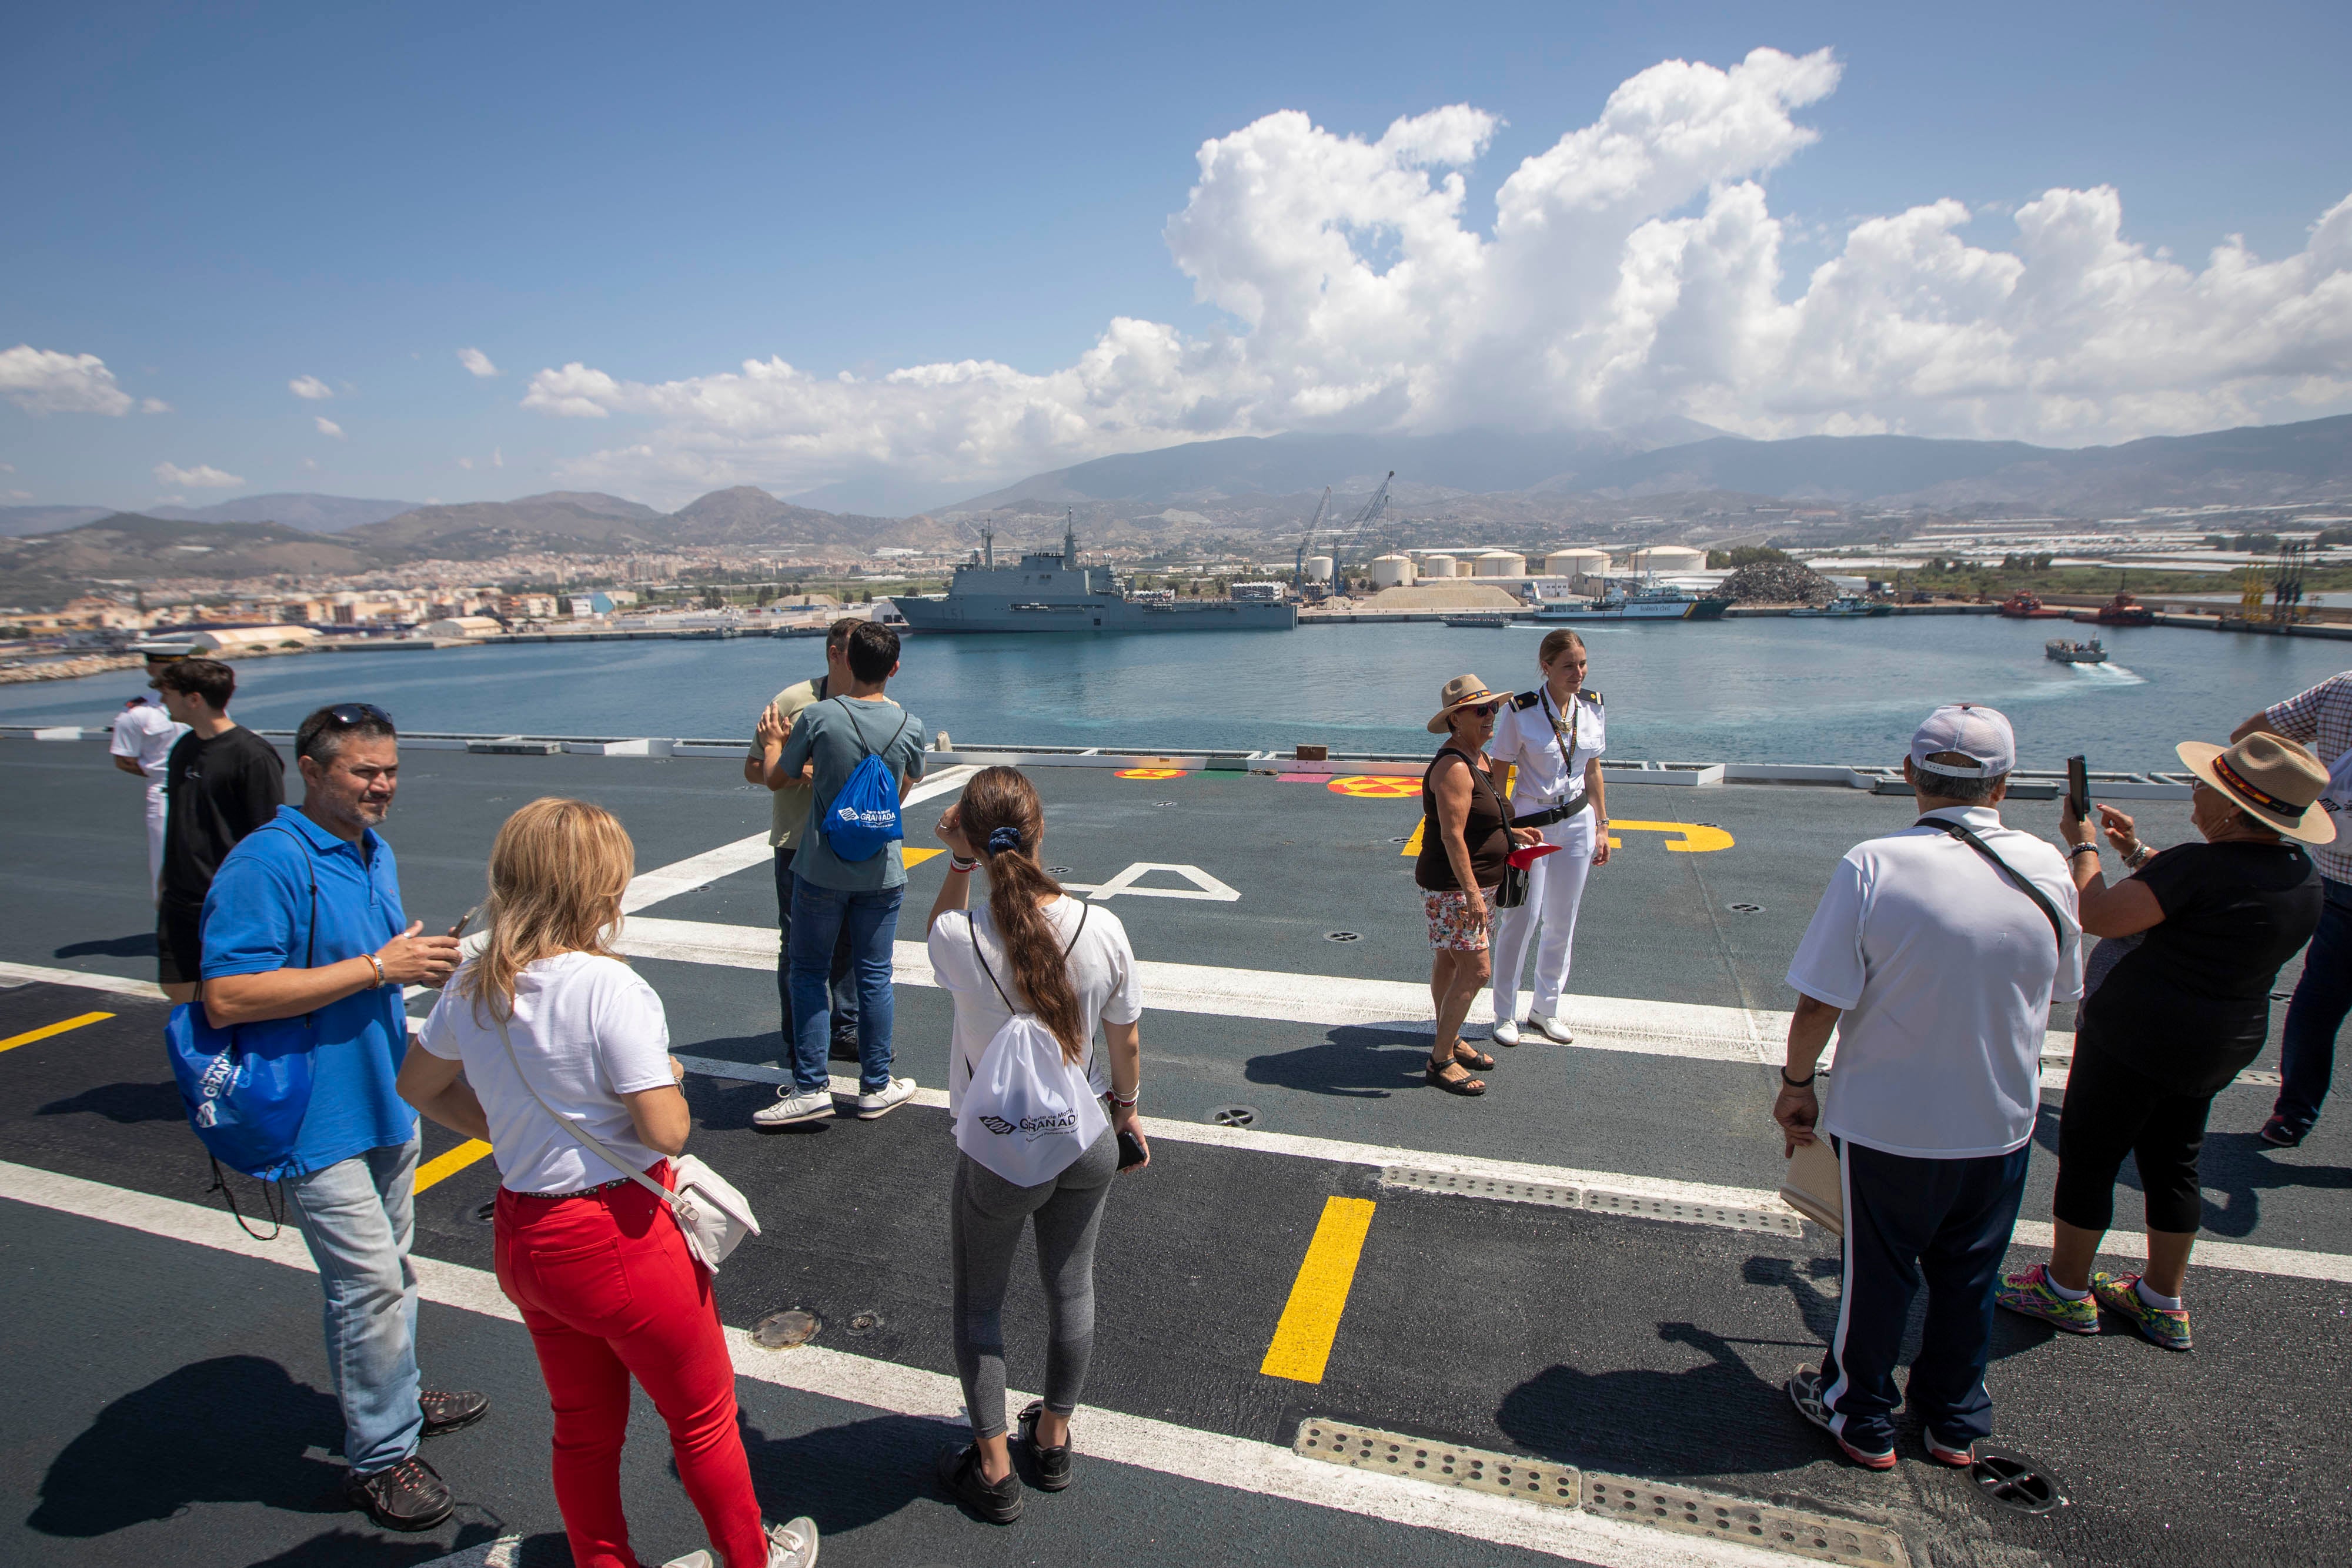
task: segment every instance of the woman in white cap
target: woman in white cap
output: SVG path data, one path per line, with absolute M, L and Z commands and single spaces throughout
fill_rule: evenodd
M 2061 808 L 2084 930 L 2105 939 L 2093 957 L 2061 1119 L 2053 1259 L 2004 1281 L 1998 1304 L 2074 1333 L 2099 1333 L 2103 1307 L 2160 1347 L 2185 1352 L 2192 1347 L 2182 1283 L 2202 1211 L 2198 1161 L 2212 1097 L 2258 1055 L 2268 1035 L 2268 998 L 2280 967 L 2311 937 L 2325 896 L 2318 870 L 2298 844 L 2332 842 L 2335 825 L 2317 802 L 2328 786 L 2328 771 L 2301 745 L 2257 733 L 2228 748 L 2189 741 L 2175 749 L 2196 778 L 2190 818 L 2203 840 L 2157 852 L 2138 841 L 2133 818 L 2101 805 L 2107 837 L 2134 874 L 2111 888 L 2105 883 L 2093 824 Z M 2112 1218 L 2114 1186 L 2125 1155 L 2134 1156 L 2146 1200 L 2148 1263 L 2142 1274 L 2114 1274 L 2090 1267 Z
M 1492 1070 L 1496 1059 L 1461 1041 L 1460 1030 L 1476 996 L 1489 982 L 1491 937 L 1497 912 L 1494 901 L 1512 848 L 1540 839 L 1540 828 L 1511 829 L 1511 814 L 1484 749 L 1510 694 L 1495 692 L 1475 674 L 1463 674 L 1444 685 L 1439 712 L 1427 722 L 1428 732 L 1449 736 L 1424 773 L 1422 794 L 1424 815 L 1414 879 L 1423 892 L 1433 957 L 1431 987 L 1436 1015 L 1436 1040 L 1424 1072 L 1426 1083 L 1459 1095 L 1483 1095 L 1486 1084 L 1471 1073 Z

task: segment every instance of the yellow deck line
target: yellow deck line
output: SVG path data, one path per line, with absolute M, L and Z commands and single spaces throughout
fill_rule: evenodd
M 81 1027 L 117 1017 L 113 1012 L 92 1011 L 0 1040 L 0 1052 L 55 1036 Z
M 480 1140 L 469 1140 L 418 1166 L 412 1190 L 421 1193 L 444 1179 L 469 1166 L 492 1153 L 492 1145 Z
M 1333 1196 L 1328 1200 L 1261 1367 L 1262 1375 L 1312 1384 L 1320 1383 L 1337 1334 L 1376 1204 L 1370 1200 Z

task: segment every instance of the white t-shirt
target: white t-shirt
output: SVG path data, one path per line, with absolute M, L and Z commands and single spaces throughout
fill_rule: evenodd
M 150 696 L 134 699 L 113 721 L 110 751 L 114 756 L 135 761 L 147 778 L 151 800 L 159 806 L 163 803 L 167 762 L 172 747 L 180 737 L 189 733 L 188 727 L 173 720 L 159 700 Z
M 1856 845 L 1838 863 L 1786 976 L 1789 985 L 1843 1011 L 1821 1128 L 1834 1136 L 1896 1155 L 1947 1159 L 2008 1154 L 2031 1140 L 2039 1104 L 2040 1061 L 2052 1001 L 2077 999 L 2081 993 L 2081 941 L 2076 893 L 2059 851 L 2033 835 L 2003 828 L 1994 808 L 1925 813 L 1958 820 L 2049 897 L 2065 925 L 2063 946 L 2037 904 L 1969 845 L 1932 828 L 1913 828 Z
M 937 980 L 954 998 L 954 1018 L 948 1085 L 950 1113 L 955 1113 L 972 1071 L 996 1032 L 1013 1016 L 996 985 L 1017 999 L 1019 993 L 1004 946 L 984 904 L 970 911 L 950 911 L 932 925 L 929 938 L 929 959 Z M 1140 1019 L 1142 1007 L 1135 959 L 1122 925 L 1108 910 L 1065 896 L 1044 908 L 1068 954 L 1068 967 L 1080 1005 L 1090 1084 L 1099 1095 L 1110 1088 L 1106 1054 L 1094 1049 L 1098 1023 L 1130 1024 Z M 974 930 L 996 984 L 975 958 Z
M 1573 701 L 1573 715 L 1553 706 L 1547 687 L 1531 694 L 1537 700 L 1521 708 L 1516 699 L 1496 716 L 1495 732 L 1486 750 L 1492 760 L 1517 765 L 1510 793 L 1515 814 L 1524 814 L 1564 801 L 1581 787 L 1588 764 L 1605 751 L 1605 715 L 1600 703 L 1580 691 Z M 1563 757 L 1564 742 L 1573 719 L 1574 758 Z
M 617 959 L 574 952 L 536 961 L 519 974 L 509 1031 L 515 1056 L 539 1097 L 642 1172 L 664 1156 L 638 1143 L 627 1107 L 617 1096 L 672 1084 L 666 1015 L 658 997 L 645 980 Z M 459 994 L 455 976 L 415 1038 L 419 1046 L 438 1058 L 459 1061 L 485 1112 L 503 1186 L 519 1192 L 549 1193 L 584 1190 L 631 1174 L 613 1167 L 558 1126 L 518 1079 L 486 1005 Z

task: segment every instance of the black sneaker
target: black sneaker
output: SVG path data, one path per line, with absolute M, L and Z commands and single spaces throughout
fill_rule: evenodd
M 1021 1441 L 1029 1451 L 1034 1473 L 1030 1482 L 1039 1490 L 1052 1492 L 1066 1489 L 1072 1480 L 1072 1448 L 1067 1441 L 1060 1447 L 1043 1447 L 1036 1442 L 1036 1427 L 1045 1407 L 1042 1400 L 1031 1402 L 1020 1414 L 1017 1423 Z
M 369 1513 L 377 1524 L 390 1530 L 410 1532 L 430 1530 L 446 1520 L 455 1510 L 451 1492 L 428 1462 L 413 1454 L 389 1467 L 365 1476 L 351 1475 L 345 1481 L 346 1502 Z
M 1017 1472 L 1009 1473 L 1003 1481 L 992 1484 L 982 1475 L 977 1445 L 941 1451 L 935 1463 L 935 1473 L 950 1497 L 989 1522 L 1006 1525 L 1019 1519 L 1025 1500 Z
M 486 1395 L 473 1391 L 442 1392 L 426 1391 L 420 1395 L 420 1405 L 424 1417 L 422 1437 L 434 1437 L 467 1427 L 483 1419 L 488 1414 L 489 1402 Z
M 2273 1114 L 2267 1121 L 2258 1134 L 2262 1142 L 2273 1147 L 2293 1148 L 2299 1146 L 2306 1135 L 2305 1131 L 2294 1128 L 2284 1116 Z
M 855 1031 L 836 1031 L 830 1037 L 829 1060 L 853 1062 L 860 1061 L 859 1040 Z

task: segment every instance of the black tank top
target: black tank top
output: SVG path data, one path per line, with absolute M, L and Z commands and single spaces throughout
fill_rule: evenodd
M 1481 889 L 1498 885 L 1510 851 L 1506 808 L 1491 774 L 1449 745 L 1442 748 L 1424 773 L 1422 794 L 1424 817 L 1421 847 L 1415 868 L 1416 884 L 1426 891 L 1461 891 L 1446 848 L 1431 780 L 1444 759 L 1450 755 L 1473 772 L 1473 790 L 1463 833 L 1475 875 Z

